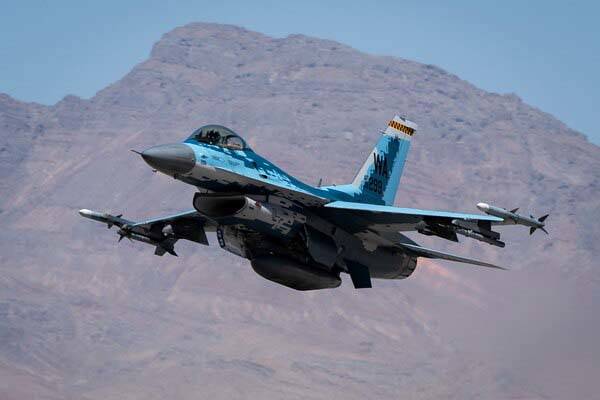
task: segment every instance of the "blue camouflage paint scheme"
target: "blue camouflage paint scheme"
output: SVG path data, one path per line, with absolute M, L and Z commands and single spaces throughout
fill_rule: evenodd
M 352 182 L 347 185 L 315 187 L 300 181 L 253 151 L 235 132 L 221 125 L 206 125 L 196 130 L 182 143 L 155 146 L 138 154 L 154 169 L 198 188 L 193 200 L 194 210 L 135 223 L 117 216 L 85 209 L 79 210 L 80 216 L 118 227 L 119 240 L 126 238 L 155 246 L 155 254 L 161 256 L 167 253 L 177 256 L 174 245 L 180 238 L 207 245 L 206 228 L 215 231 L 221 247 L 232 253 L 248 259 L 257 273 L 278 283 L 300 290 L 330 288 L 340 286 L 339 272 L 349 273 L 356 288 L 371 287 L 371 278 L 404 279 L 414 273 L 418 257 L 441 259 L 495 268 L 502 268 L 491 264 L 421 247 L 402 233 L 415 231 L 421 234 L 458 242 L 457 234 L 504 248 L 499 232 L 492 231 L 492 225 L 527 223 L 543 230 L 546 215 L 534 221 L 484 203 L 477 204 L 487 215 L 455 212 L 392 207 L 417 125 L 396 115 L 388 124 Z M 513 214 L 511 221 L 500 216 Z
M 226 191 L 252 193 L 252 186 L 256 186 L 259 194 L 264 194 L 266 185 L 274 186 L 273 193 L 279 190 L 298 192 L 321 200 L 321 205 L 333 200 L 360 201 L 360 196 L 355 193 L 348 193 L 335 187 L 328 187 L 318 188 L 307 184 L 288 174 L 280 168 L 248 148 L 241 150 L 235 150 L 205 143 L 200 143 L 193 139 L 187 139 L 184 143 L 191 147 L 199 164 L 217 168 L 223 171 L 247 178 L 255 184 L 238 185 L 234 182 L 204 181 L 198 181 L 192 178 L 181 177 L 180 179 L 204 188 L 217 191 Z
M 410 142 L 404 139 L 382 134 L 375 147 L 361 169 L 366 169 L 366 175 L 357 175 L 352 184 L 335 186 L 315 187 L 300 181 L 258 154 L 248 147 L 237 150 L 200 142 L 190 137 L 183 142 L 193 149 L 198 164 L 208 166 L 229 174 L 239 179 L 222 181 L 210 179 L 200 181 L 195 178 L 179 177 L 178 179 L 203 188 L 220 192 L 266 194 L 281 194 L 301 193 L 315 200 L 319 204 L 331 208 L 411 215 L 491 221 L 503 221 L 498 218 L 486 215 L 392 207 L 410 146 Z M 372 177 L 384 175 L 383 192 L 379 194 L 367 189 L 365 183 Z M 376 156 L 386 157 L 381 166 L 377 166 Z M 239 177 L 248 178 L 248 183 L 240 183 Z

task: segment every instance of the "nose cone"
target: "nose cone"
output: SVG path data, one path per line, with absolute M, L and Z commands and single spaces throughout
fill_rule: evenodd
M 142 152 L 141 155 L 145 162 L 153 168 L 168 175 L 180 174 L 184 174 L 192 170 L 196 162 L 195 156 L 193 150 L 188 146 L 184 144 L 170 144 L 166 145 L 161 145 L 152 147 Z
M 478 203 L 477 206 L 478 209 L 484 212 L 486 212 L 490 210 L 490 206 L 486 203 L 480 202 L 482 203 Z

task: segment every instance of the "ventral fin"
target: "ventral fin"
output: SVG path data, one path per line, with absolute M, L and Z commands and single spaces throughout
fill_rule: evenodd
M 348 271 L 351 277 L 353 284 L 356 289 L 365 288 L 372 288 L 370 273 L 368 267 L 356 262 L 351 260 L 345 259 L 346 266 L 348 267 Z

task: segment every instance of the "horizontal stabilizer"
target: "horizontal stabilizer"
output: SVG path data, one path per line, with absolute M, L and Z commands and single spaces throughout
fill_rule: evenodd
M 405 248 L 415 255 L 427 258 L 434 259 L 440 259 L 471 264 L 485 267 L 506 270 L 505 268 L 488 263 L 476 260 L 458 256 L 446 253 L 439 251 L 426 248 L 416 245 L 405 243 L 400 244 L 400 246 Z

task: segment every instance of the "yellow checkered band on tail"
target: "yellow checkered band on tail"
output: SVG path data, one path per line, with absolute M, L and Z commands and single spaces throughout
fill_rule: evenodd
M 402 124 L 401 123 L 394 120 L 390 120 L 392 121 L 389 121 L 388 126 L 399 131 L 403 132 L 408 135 L 411 136 L 414 134 L 415 130 Z

